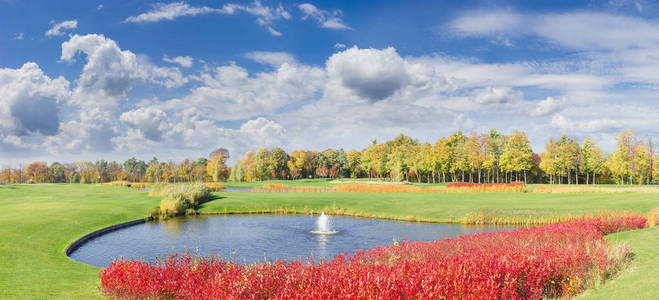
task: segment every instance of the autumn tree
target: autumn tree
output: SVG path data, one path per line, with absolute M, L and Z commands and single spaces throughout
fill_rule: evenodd
M 49 179 L 50 182 L 55 183 L 65 182 L 66 181 L 64 169 L 63 165 L 57 162 L 53 162 L 49 167 L 48 169 Z
M 347 168 L 349 171 L 351 179 L 352 178 L 358 178 L 361 173 L 361 152 L 355 150 L 351 150 L 346 153 Z
M 36 161 L 29 164 L 25 169 L 25 175 L 29 178 L 32 183 L 40 183 L 47 182 L 48 178 L 48 168 L 46 162 L 42 161 Z
M 590 174 L 592 174 L 592 184 L 595 184 L 596 180 L 596 175 L 601 174 L 604 168 L 606 161 L 604 155 L 601 150 L 590 137 L 586 137 L 582 143 L 581 150 L 583 161 L 583 171 L 586 175 L 586 184 L 588 184 L 590 179 Z
M 212 159 L 207 161 L 206 170 L 208 177 L 214 182 L 219 182 L 224 180 L 228 177 L 229 173 L 228 168 L 226 164 L 227 157 L 225 157 L 223 153 L 218 151 Z

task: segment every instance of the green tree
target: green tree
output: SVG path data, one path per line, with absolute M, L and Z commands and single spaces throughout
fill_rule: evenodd
M 66 181 L 64 168 L 63 165 L 57 162 L 53 162 L 48 169 L 49 176 L 50 180 L 50 182 L 57 183 L 64 182 Z

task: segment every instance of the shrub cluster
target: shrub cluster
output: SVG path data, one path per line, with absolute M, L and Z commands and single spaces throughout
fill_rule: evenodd
M 120 181 L 110 181 L 112 182 L 107 182 L 102 184 L 102 186 L 119 186 L 123 187 L 142 188 L 148 188 L 150 184 L 138 182 Z
M 206 185 L 202 184 L 179 185 L 165 184 L 155 184 L 149 192 L 149 195 L 162 197 L 160 206 L 157 212 L 151 212 L 148 214 L 152 217 L 161 217 L 165 218 L 183 214 L 193 214 L 195 213 L 194 209 L 200 204 L 208 200 L 210 197 L 211 190 Z
M 605 242 L 603 235 L 619 231 L 642 228 L 647 220 L 637 217 L 611 219 L 601 218 L 581 219 L 538 227 L 524 228 L 511 231 L 478 234 L 429 242 L 407 242 L 358 252 L 352 256 L 342 255 L 315 263 L 310 260 L 277 261 L 266 263 L 243 264 L 215 257 L 201 258 L 188 255 L 175 255 L 153 264 L 141 261 L 117 260 L 100 272 L 102 293 L 112 298 L 185 299 L 277 299 L 290 298 L 303 299 L 356 298 L 397 298 L 507 299 L 518 298 L 534 299 L 572 296 L 596 281 L 605 279 L 618 270 L 632 255 L 625 246 L 613 247 Z
M 216 192 L 220 191 L 225 187 L 221 184 L 217 183 L 205 183 L 204 185 L 212 192 Z
M 458 182 L 452 183 L 446 186 L 448 192 L 463 192 L 467 193 L 478 192 L 527 192 L 526 185 L 522 182 L 500 183 L 490 183 L 486 184 L 465 182 Z

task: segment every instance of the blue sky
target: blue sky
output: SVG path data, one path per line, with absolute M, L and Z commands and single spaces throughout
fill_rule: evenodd
M 234 159 L 259 147 L 281 146 L 287 149 L 364 148 L 372 139 L 385 140 L 402 132 L 430 143 L 456 130 L 484 132 L 493 127 L 507 133 L 519 128 L 527 133 L 536 152 L 541 152 L 548 138 L 567 134 L 579 141 L 589 135 L 609 151 L 613 150 L 615 134 L 630 127 L 641 137 L 658 134 L 659 101 L 655 99 L 659 80 L 659 4 L 643 1 L 518 1 L 320 1 L 308 2 L 269 1 L 243 2 L 219 1 L 32 1 L 0 0 L 0 165 L 38 160 L 124 159 L 128 157 L 174 159 L 203 156 L 218 146 L 228 147 Z

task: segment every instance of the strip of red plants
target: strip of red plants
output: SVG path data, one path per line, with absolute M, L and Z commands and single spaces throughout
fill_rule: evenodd
M 626 257 L 630 257 L 629 249 L 608 245 L 602 236 L 614 232 L 643 228 L 646 220 L 640 217 L 623 217 L 612 219 L 600 218 L 580 219 L 543 226 L 491 233 L 478 234 L 429 242 L 404 242 L 400 244 L 360 251 L 352 256 L 342 255 L 316 263 L 310 260 L 278 261 L 270 263 L 242 264 L 213 257 L 203 258 L 187 255 L 174 255 L 154 264 L 141 261 L 116 260 L 100 273 L 102 292 L 109 297 L 119 299 L 289 299 L 328 299 L 332 298 L 373 299 L 447 298 L 460 299 L 535 299 L 571 296 L 583 290 L 589 280 L 607 275 Z

